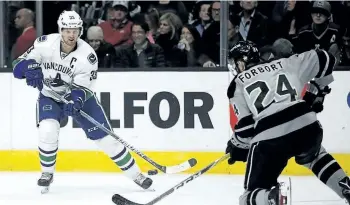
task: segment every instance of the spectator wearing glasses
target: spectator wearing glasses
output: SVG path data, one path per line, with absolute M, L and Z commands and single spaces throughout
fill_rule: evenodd
M 128 1 L 114 1 L 112 5 L 112 7 L 108 12 L 107 21 L 103 22 L 99 24 L 103 31 L 105 41 L 111 44 L 116 48 L 121 45 L 126 44 L 130 44 L 132 43 L 131 36 L 131 30 L 132 22 L 127 19 L 128 11 L 128 5 L 129 5 Z
M 149 30 L 148 24 L 143 21 L 135 21 L 132 27 L 132 36 L 133 44 L 124 46 L 120 48 L 117 52 L 116 65 L 119 68 L 147 68 L 164 67 L 165 63 L 163 51 L 159 45 L 150 43 L 146 35 Z
M 220 20 L 220 9 L 221 5 L 220 1 L 216 1 L 212 3 L 211 6 L 210 11 L 211 17 L 214 21 L 219 22 Z
M 111 44 L 104 41 L 104 36 L 101 27 L 97 26 L 90 26 L 87 32 L 87 41 L 89 44 L 95 51 L 97 55 L 98 59 L 98 67 L 107 68 L 115 67 L 115 64 L 116 52 L 112 45 Z

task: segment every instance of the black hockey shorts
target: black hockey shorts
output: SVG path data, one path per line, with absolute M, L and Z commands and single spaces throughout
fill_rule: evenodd
M 289 159 L 295 157 L 296 161 L 301 164 L 300 161 L 311 162 L 317 154 L 319 152 L 322 140 L 322 128 L 317 120 L 316 122 L 304 127 L 303 128 L 275 139 L 257 142 L 252 144 L 248 156 L 246 171 L 245 175 L 244 188 L 250 191 L 252 191 L 258 188 L 269 189 L 277 184 L 278 177 L 286 166 Z

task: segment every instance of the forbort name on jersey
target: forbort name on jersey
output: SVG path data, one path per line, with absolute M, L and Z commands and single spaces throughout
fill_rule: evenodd
M 54 62 L 50 62 L 52 63 L 42 63 L 45 69 L 52 69 L 56 71 L 61 72 L 70 76 L 71 77 L 73 77 L 73 73 L 71 69 L 71 68 L 58 64 Z
M 243 84 L 245 80 L 248 80 L 257 75 L 261 73 L 275 71 L 283 68 L 281 61 L 277 61 L 279 62 L 275 62 L 268 64 L 254 66 L 254 67 L 249 69 L 238 75 L 238 78 Z

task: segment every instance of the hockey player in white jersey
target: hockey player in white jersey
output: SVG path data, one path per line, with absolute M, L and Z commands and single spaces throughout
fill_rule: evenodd
M 228 88 L 227 95 L 238 119 L 233 136 L 227 145 L 226 152 L 231 156 L 227 163 L 232 164 L 236 161 L 247 161 L 244 186 L 245 191 L 240 198 L 240 205 L 289 205 L 291 199 L 288 184 L 281 184 L 276 181 L 290 158 L 295 157 L 296 162 L 307 167 L 325 184 L 343 198 L 350 202 L 350 182 L 344 171 L 331 155 L 321 146 L 323 135 L 323 130 L 316 117 L 316 110 L 319 110 L 319 101 L 323 102 L 327 87 L 333 80 L 332 72 L 336 61 L 332 55 L 323 50 L 313 50 L 286 58 L 274 59 L 267 62 L 260 62 L 259 51 L 252 42 L 240 41 L 229 51 L 229 56 L 235 77 Z M 303 87 L 312 80 L 321 91 L 314 97 L 310 98 L 306 101 L 301 98 Z
M 53 174 L 55 169 L 58 147 L 60 124 L 60 120 L 67 116 L 72 116 L 73 118 L 85 132 L 88 138 L 94 141 L 118 166 L 127 176 L 144 189 L 148 189 L 152 184 L 152 180 L 141 173 L 139 168 L 134 159 L 126 148 L 115 139 L 82 117 L 78 111 L 81 110 L 85 112 L 107 128 L 112 129 L 101 105 L 92 91 L 93 85 L 97 77 L 98 60 L 96 54 L 92 48 L 84 41 L 80 37 L 83 31 L 83 22 L 78 14 L 73 11 L 63 11 L 59 17 L 58 21 L 59 33 L 41 36 L 35 42 L 24 54 L 14 61 L 14 68 L 13 73 L 16 78 L 25 79 L 28 85 L 40 90 L 39 98 L 37 103 L 39 138 L 39 152 L 42 174 L 37 184 L 47 189 L 53 180 Z M 47 91 L 51 89 L 62 96 L 67 96 L 72 103 L 68 104 L 62 103 Z

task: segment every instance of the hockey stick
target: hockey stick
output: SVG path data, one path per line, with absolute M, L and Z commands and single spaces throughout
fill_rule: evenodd
M 136 203 L 129 200 L 118 194 L 113 195 L 112 200 L 116 205 L 152 205 L 158 202 L 167 196 L 171 194 L 175 191 L 196 178 L 205 173 L 211 169 L 218 164 L 227 159 L 231 156 L 230 155 L 229 153 L 216 160 L 210 164 L 206 167 L 194 174 L 187 178 L 168 190 L 159 196 L 155 198 L 151 201 L 145 204 Z
M 84 111 L 80 110 L 80 114 L 89 121 L 96 126 L 105 132 L 113 137 L 122 144 L 126 147 L 134 152 L 149 163 L 164 173 L 169 174 L 178 173 L 186 170 L 193 167 L 197 164 L 197 160 L 194 158 L 192 158 L 180 164 L 172 166 L 164 166 L 159 164 L 154 161 L 137 149 L 132 146 L 122 139 L 112 131 L 108 129 L 102 125 L 86 113 Z M 58 99 L 65 103 L 70 103 L 62 96 L 61 96 L 51 89 L 52 90 L 47 90 L 47 91 Z

